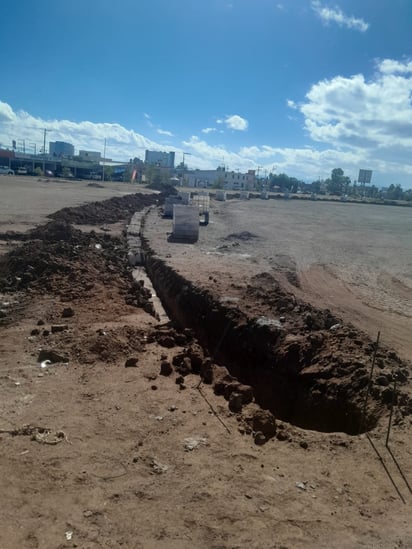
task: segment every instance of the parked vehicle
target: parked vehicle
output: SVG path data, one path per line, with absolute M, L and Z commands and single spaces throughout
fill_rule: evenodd
M 27 175 L 28 173 L 28 171 L 26 167 L 21 167 L 17 168 L 17 174 L 20 175 Z
M 4 166 L 0 166 L 0 175 L 14 175 L 14 171 L 8 167 Z

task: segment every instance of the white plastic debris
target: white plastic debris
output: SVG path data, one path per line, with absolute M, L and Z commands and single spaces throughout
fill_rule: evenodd
M 58 363 L 54 363 L 48 359 L 46 359 L 40 363 L 40 368 L 44 369 L 49 367 L 50 366 L 59 365 L 57 364 L 64 366 L 64 367 L 68 367 L 68 363 L 66 362 Z
M 151 463 L 151 467 L 155 473 L 160 474 L 165 473 L 168 469 L 169 468 L 167 465 L 163 464 L 155 459 L 153 459 Z
M 301 490 L 306 490 L 306 482 L 296 482 L 296 487 Z
M 72 540 L 73 532 L 74 531 L 69 530 L 65 532 L 65 536 L 68 541 Z
M 184 440 L 184 447 L 185 451 L 192 451 L 202 445 L 207 446 L 208 445 L 207 438 L 205 437 L 189 437 L 185 439 Z

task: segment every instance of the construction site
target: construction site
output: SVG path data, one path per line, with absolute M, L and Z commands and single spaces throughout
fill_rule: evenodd
M 2 175 L 0 214 L 0 479 L 2 495 L 0 546 L 9 548 L 78 547 L 90 549 L 103 547 L 239 549 L 352 548 L 400 549 L 412 546 L 412 445 L 411 332 L 412 328 L 411 217 L 407 207 L 277 198 L 264 194 L 193 191 L 163 185 L 158 189 L 120 183 L 32 179 Z

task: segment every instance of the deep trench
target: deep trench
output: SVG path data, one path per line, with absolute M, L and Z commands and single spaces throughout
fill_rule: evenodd
M 333 398 L 313 390 L 315 379 L 308 376 L 301 378 L 297 369 L 293 353 L 285 359 L 276 355 L 276 342 L 280 335 L 276 328 L 267 326 L 260 326 L 237 310 L 226 306 L 215 299 L 208 291 L 195 286 L 179 274 L 153 253 L 147 240 L 142 238 L 147 272 L 158 295 L 170 319 L 179 327 L 192 329 L 200 343 L 204 347 L 215 362 L 225 365 L 229 372 L 241 382 L 252 386 L 256 403 L 262 407 L 269 410 L 279 419 L 303 428 L 327 432 L 344 432 L 355 435 L 374 427 L 377 422 L 377 414 L 370 412 L 361 421 L 362 411 L 361 400 L 354 401 L 343 396 Z

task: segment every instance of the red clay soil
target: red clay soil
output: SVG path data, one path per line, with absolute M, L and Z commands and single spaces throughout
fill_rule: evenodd
M 239 548 L 352 547 L 401 548 L 412 544 L 408 480 L 412 475 L 409 364 L 379 345 L 364 426 L 361 422 L 370 366 L 376 348 L 370 338 L 326 310 L 320 310 L 285 290 L 273 274 L 263 271 L 241 284 L 225 276 L 209 287 L 199 286 L 168 265 L 147 240 L 148 270 L 172 320 L 161 325 L 151 302 L 151 291 L 135 280 L 127 263 L 126 237 L 106 224 L 126 220 L 130 212 L 147 206 L 150 200 L 136 196 L 130 208 L 116 201 L 57 212 L 51 222 L 25 235 L 25 241 L 0 259 L 1 320 L 0 481 L 4 504 L 0 511 L 0 547 L 34 547 Z M 395 374 L 398 380 L 390 454 L 384 443 Z M 73 227 L 72 223 L 97 226 L 92 232 Z M 353 434 L 374 426 L 369 436 Z M 103 234 L 97 227 L 106 223 Z

